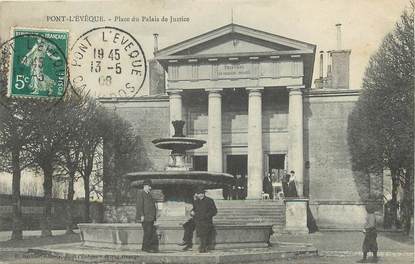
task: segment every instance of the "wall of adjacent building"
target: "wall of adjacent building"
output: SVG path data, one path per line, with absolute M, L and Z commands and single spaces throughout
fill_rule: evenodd
M 168 160 L 169 151 L 159 149 L 154 146 L 151 141 L 156 138 L 169 136 L 169 102 L 167 96 L 163 95 L 162 96 L 146 97 L 142 97 L 131 100 L 108 100 L 102 99 L 101 101 L 109 111 L 114 111 L 122 118 L 128 121 L 132 125 L 135 135 L 139 137 L 140 150 L 135 157 L 136 162 L 130 166 L 138 169 L 139 170 L 164 170 Z M 135 200 L 136 189 L 130 188 L 128 183 L 121 178 L 124 172 L 134 172 L 136 169 L 122 167 L 122 174 L 111 161 L 113 160 L 111 146 L 111 144 L 104 144 L 104 222 L 111 222 L 118 221 L 127 217 L 128 213 L 128 205 L 133 205 Z M 114 215 L 116 211 L 118 215 Z
M 381 177 L 374 177 L 374 175 L 365 175 L 352 169 L 351 158 L 347 141 L 348 119 L 359 96 L 359 92 L 350 90 L 344 91 L 315 90 L 308 93 L 304 100 L 304 135 L 306 168 L 305 169 L 305 194 L 309 196 L 311 209 L 319 227 L 324 228 L 361 228 L 364 223 L 366 214 L 365 206 L 367 203 L 382 202 L 382 186 Z

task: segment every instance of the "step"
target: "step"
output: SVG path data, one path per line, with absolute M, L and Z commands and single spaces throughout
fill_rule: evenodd
M 217 207 L 233 207 L 246 208 L 250 208 L 261 207 L 268 208 L 273 207 L 271 208 L 280 207 L 285 207 L 284 205 L 274 204 L 267 205 L 265 204 L 216 204 Z
M 247 211 L 243 210 L 234 210 L 224 211 L 218 210 L 217 214 L 227 214 L 225 215 L 234 214 L 252 215 L 265 214 L 273 214 L 271 215 L 280 214 L 285 214 L 285 211 L 279 211 L 269 210 L 265 211 L 251 210 Z
M 266 218 L 262 217 L 252 218 L 240 218 L 237 217 L 233 218 L 214 218 L 217 220 L 221 220 L 238 221 L 266 221 L 264 220 L 271 221 L 281 221 L 285 218 Z
M 259 217 L 257 218 L 215 218 L 215 220 L 219 221 L 219 220 L 236 221 L 268 221 L 279 222 L 284 220 L 284 218 L 263 218 Z

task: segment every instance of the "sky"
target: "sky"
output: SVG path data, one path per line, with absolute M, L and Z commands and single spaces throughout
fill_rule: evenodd
M 336 48 L 336 23 L 342 23 L 342 49 L 351 49 L 350 80 L 350 86 L 354 89 L 359 89 L 364 71 L 371 55 L 376 51 L 385 35 L 392 30 L 404 8 L 409 5 L 409 0 L 254 0 L 229 0 L 225 1 L 215 0 L 165 0 L 123 1 L 41 1 L 30 1 L 0 2 L 0 38 L 2 42 L 10 37 L 10 29 L 14 26 L 69 30 L 71 43 L 84 32 L 95 27 L 109 25 L 121 28 L 132 34 L 143 47 L 147 59 L 152 58 L 153 44 L 153 33 L 159 33 L 159 45 L 160 49 L 184 40 L 225 25 L 231 23 L 233 14 L 233 22 L 245 26 L 317 45 L 316 56 L 320 50 L 331 50 Z M 116 16 L 125 17 L 160 16 L 189 18 L 189 22 L 129 22 L 113 22 Z M 50 21 L 52 16 L 103 16 L 107 21 L 98 23 L 82 22 L 62 22 Z M 318 58 L 316 57 L 313 80 L 318 76 Z M 142 94 L 146 93 L 148 85 L 147 77 Z M 112 18 L 111 23 L 107 18 Z

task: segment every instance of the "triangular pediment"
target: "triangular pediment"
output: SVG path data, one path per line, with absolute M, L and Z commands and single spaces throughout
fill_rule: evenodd
M 224 43 L 219 43 L 216 45 L 210 46 L 195 52 L 194 54 L 215 54 L 235 52 L 259 52 L 276 51 L 273 48 L 258 44 L 252 43 L 248 41 L 235 38 L 230 40 L 229 40 L 222 42 Z
M 287 38 L 269 33 L 246 27 L 234 24 L 228 25 L 195 37 L 165 48 L 155 53 L 156 59 L 161 59 L 173 56 L 184 56 L 195 55 L 196 58 L 199 55 L 205 55 L 216 54 L 214 55 L 228 54 L 271 53 L 284 51 L 293 52 L 298 51 L 302 53 L 314 53 L 315 45 Z
M 270 52 L 280 51 L 284 51 L 295 50 L 291 47 L 282 45 L 275 43 L 270 42 L 257 39 L 244 35 L 234 33 L 234 34 L 225 35 L 189 48 L 176 53 L 173 55 L 198 55 L 217 54 L 240 53 Z

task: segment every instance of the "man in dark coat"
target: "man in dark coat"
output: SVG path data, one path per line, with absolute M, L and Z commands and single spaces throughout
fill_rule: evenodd
M 246 194 L 247 194 L 246 190 L 247 186 L 247 182 L 246 177 L 239 174 L 237 176 L 236 182 L 237 194 L 237 198 L 238 200 L 242 200 L 246 198 Z
M 285 173 L 282 178 L 282 189 L 284 196 L 284 197 L 288 197 L 288 184 L 290 177 L 291 176 L 287 173 Z
M 154 253 L 158 252 L 158 241 L 155 226 L 154 228 L 154 223 L 156 220 L 157 210 L 155 202 L 150 192 L 151 190 L 151 180 L 144 180 L 143 185 L 143 190 L 138 191 L 136 207 L 136 222 L 141 222 L 143 229 L 143 235 L 142 250 L 150 253 Z
M 290 175 L 288 184 L 287 193 L 286 197 L 291 197 L 293 198 L 298 197 L 298 193 L 296 188 L 295 179 L 295 173 L 294 171 L 290 171 L 291 175 Z
M 213 218 L 217 213 L 217 209 L 214 202 L 211 198 L 205 196 L 205 190 L 202 188 L 198 188 L 196 191 L 196 195 L 197 199 L 194 202 L 194 208 L 193 213 L 196 229 L 197 236 L 200 238 L 200 243 L 199 252 L 204 253 L 208 252 L 208 248 L 212 241 L 214 233 Z
M 273 197 L 273 190 L 272 181 L 270 175 L 270 173 L 268 173 L 267 176 L 264 177 L 263 182 L 263 192 L 269 195 L 269 197 L 272 201 Z

